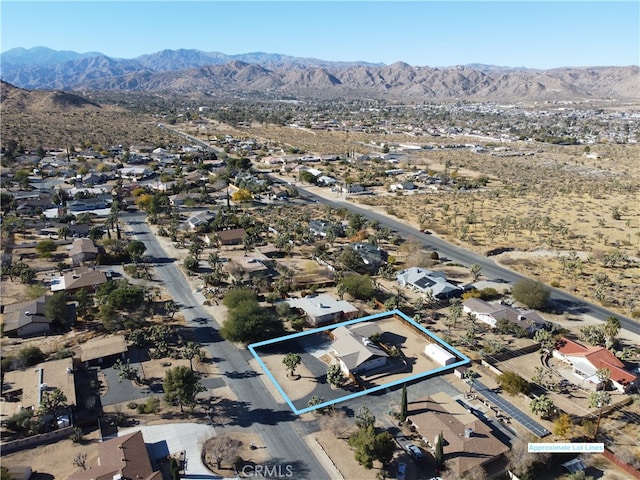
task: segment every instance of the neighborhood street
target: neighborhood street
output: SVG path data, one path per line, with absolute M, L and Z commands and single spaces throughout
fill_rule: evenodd
M 230 408 L 234 410 L 230 426 L 252 427 L 255 432 L 260 435 L 271 456 L 270 465 L 291 465 L 296 478 L 329 478 L 316 458 L 294 426 L 297 418 L 284 403 L 280 404 L 267 392 L 260 376 L 253 371 L 247 363 L 252 357 L 250 352 L 242 350 L 227 342 L 222 341 L 218 333 L 219 326 L 214 318 L 205 327 L 192 321 L 197 318 L 210 318 L 209 314 L 197 301 L 178 265 L 166 259 L 166 254 L 155 236 L 144 220 L 145 214 L 127 215 L 126 220 L 131 227 L 133 238 L 144 242 L 147 248 L 146 255 L 155 259 L 155 269 L 158 278 L 167 288 L 174 301 L 185 307 L 182 311 L 188 324 L 197 329 L 198 340 L 216 361 L 225 382 L 232 390 L 239 400 Z

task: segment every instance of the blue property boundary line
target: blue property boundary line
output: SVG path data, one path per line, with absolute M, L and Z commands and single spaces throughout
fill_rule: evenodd
M 470 363 L 470 359 L 456 349 L 397 309 L 360 318 L 326 326 L 307 331 L 292 334 L 248 345 L 248 348 L 263 370 L 295 414 L 301 414 L 353 399 L 405 383 L 446 371 L 451 370 L 463 365 Z M 455 363 L 420 373 L 359 392 L 354 393 L 313 406 L 298 410 L 273 375 L 255 350 L 262 347 L 301 337 L 335 329 L 341 326 L 345 326 L 390 317 L 396 315 L 426 334 L 433 340 L 461 359 Z

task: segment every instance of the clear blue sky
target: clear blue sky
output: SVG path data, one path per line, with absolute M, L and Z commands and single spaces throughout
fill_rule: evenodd
M 565 66 L 640 65 L 640 2 L 633 0 L 619 2 L 571 1 L 564 2 L 484 1 L 421 1 L 395 2 L 377 1 L 331 2 L 297 1 L 278 2 L 268 1 L 151 1 L 13 1 L 1 0 L 1 52 L 17 47 L 43 46 L 58 50 L 97 51 L 113 57 L 129 58 L 166 49 L 192 49 L 229 54 L 266 52 L 336 61 L 360 61 L 391 63 L 403 61 L 416 66 L 447 66 L 473 63 L 538 68 L 551 68 Z

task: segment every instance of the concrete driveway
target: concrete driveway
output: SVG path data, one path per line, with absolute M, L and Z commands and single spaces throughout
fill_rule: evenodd
M 211 473 L 203 464 L 201 458 L 202 445 L 205 440 L 216 435 L 215 430 L 212 426 L 196 423 L 173 423 L 158 425 L 136 427 L 120 430 L 117 436 L 122 436 L 136 431 L 141 430 L 151 459 L 153 460 L 183 451 L 186 451 L 185 473 L 181 478 L 198 479 L 215 479 L 222 478 Z

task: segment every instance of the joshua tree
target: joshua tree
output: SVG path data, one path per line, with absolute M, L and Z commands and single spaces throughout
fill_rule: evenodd
M 296 353 L 287 353 L 283 359 L 282 363 L 286 366 L 287 371 L 289 372 L 289 376 L 293 376 L 297 367 L 301 364 L 301 356 Z

